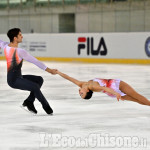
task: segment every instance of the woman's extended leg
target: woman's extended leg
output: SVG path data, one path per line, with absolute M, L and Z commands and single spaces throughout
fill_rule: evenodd
M 143 105 L 147 105 L 144 103 L 143 103 L 132 97 L 127 95 L 123 96 L 120 97 L 124 100 L 126 100 L 136 102 Z
M 150 105 L 150 101 L 146 98 L 138 93 L 129 85 L 123 81 L 120 81 L 120 90 L 124 93 L 128 95 L 121 97 L 127 100 L 134 101 L 144 105 Z

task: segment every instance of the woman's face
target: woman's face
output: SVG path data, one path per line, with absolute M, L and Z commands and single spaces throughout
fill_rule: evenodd
M 86 96 L 87 92 L 89 92 L 89 90 L 85 88 L 80 88 L 79 91 L 79 93 L 82 99 L 83 97 L 83 100 Z

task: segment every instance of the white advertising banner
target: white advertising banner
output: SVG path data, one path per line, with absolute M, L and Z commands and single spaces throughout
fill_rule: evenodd
M 148 32 L 139 32 L 135 33 L 87 33 L 80 34 L 82 33 L 68 34 L 35 34 L 37 33 L 31 34 L 23 34 L 23 42 L 19 46 L 27 50 L 28 52 L 34 56 L 41 57 L 52 57 L 73 58 L 109 58 L 116 59 L 114 58 L 121 59 L 149 59 L 150 53 L 150 33 Z M 0 39 L 8 42 L 8 38 L 4 35 L 0 35 Z M 2 56 L 4 55 L 2 51 L 1 51 L 0 55 Z

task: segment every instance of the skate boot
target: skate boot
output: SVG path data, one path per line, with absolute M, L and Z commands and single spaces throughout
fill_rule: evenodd
M 53 110 L 52 109 L 49 105 L 45 105 L 44 107 L 43 105 L 43 109 L 44 109 L 46 113 L 50 115 L 51 114 L 53 114 Z
M 33 102 L 31 102 L 27 100 L 25 100 L 22 105 L 23 107 L 27 107 L 27 109 L 31 112 L 35 114 L 37 114 L 37 111 L 34 106 Z

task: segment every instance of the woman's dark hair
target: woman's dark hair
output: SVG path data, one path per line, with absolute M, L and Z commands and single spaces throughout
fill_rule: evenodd
M 89 90 L 89 93 L 88 91 L 84 99 L 90 99 L 92 97 L 93 93 L 93 91 Z
M 8 39 L 9 37 L 10 42 L 13 42 L 15 36 L 16 37 L 17 37 L 19 33 L 20 32 L 22 31 L 18 28 L 12 28 L 14 29 L 10 29 L 7 33 Z

